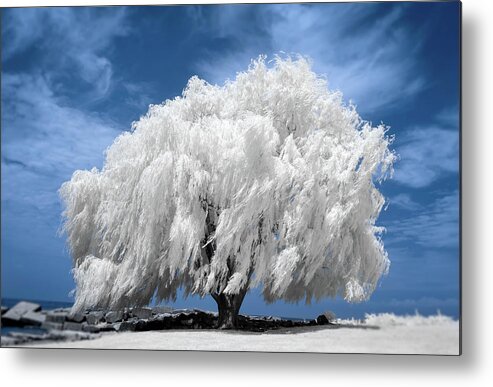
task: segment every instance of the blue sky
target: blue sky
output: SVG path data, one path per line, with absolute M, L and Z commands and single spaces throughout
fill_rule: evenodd
M 247 68 L 250 60 L 261 54 L 272 55 L 282 52 L 306 55 L 312 59 L 315 72 L 326 75 L 330 88 L 341 90 L 347 101 L 353 101 L 364 119 L 389 125 L 395 137 L 394 148 L 400 156 L 393 179 L 384 183 L 381 188 L 389 203 L 377 222 L 388 229 L 383 239 L 391 261 L 390 271 L 367 303 L 350 305 L 340 300 L 327 299 L 310 305 L 279 302 L 267 306 L 255 290 L 247 296 L 242 307 L 243 313 L 312 317 L 329 308 L 341 316 L 362 316 L 364 312 L 433 313 L 437 311 L 458 317 L 459 299 L 459 2 L 437 3 L 368 3 L 151 7 L 48 8 L 2 9 L 1 221 L 2 297 L 49 300 L 70 300 L 69 293 L 74 286 L 70 271 L 71 263 L 63 237 L 58 234 L 62 209 L 56 190 L 76 170 L 102 166 L 104 151 L 118 134 L 131 128 L 131 123 L 145 113 L 149 104 L 158 103 L 180 94 L 192 74 L 218 84 Z M 215 309 L 215 302 L 210 299 L 177 299 L 176 305 Z

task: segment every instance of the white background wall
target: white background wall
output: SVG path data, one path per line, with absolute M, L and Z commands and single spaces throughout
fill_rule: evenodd
M 493 128 L 491 121 L 493 110 L 493 62 L 492 57 L 493 41 L 492 2 L 484 0 L 463 0 L 463 162 L 462 166 L 463 178 L 463 357 L 336 355 L 233 353 L 160 352 L 136 351 L 40 350 L 0 349 L 0 380 L 5 387 L 8 380 L 18 386 L 30 385 L 43 386 L 113 386 L 135 384 L 152 386 L 251 385 L 331 385 L 426 386 L 466 386 L 487 385 L 486 380 L 493 380 L 492 344 L 493 304 L 493 258 L 488 246 L 493 238 L 492 186 Z M 65 0 L 2 0 L 2 6 L 47 5 L 138 4 L 137 0 L 97 0 L 87 1 Z M 158 0 L 140 0 L 140 4 L 165 3 Z M 187 3 L 203 3 L 198 0 Z

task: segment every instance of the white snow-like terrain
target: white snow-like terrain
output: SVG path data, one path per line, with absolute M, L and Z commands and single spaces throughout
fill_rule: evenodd
M 413 354 L 459 355 L 459 322 L 445 316 L 398 316 L 391 314 L 380 314 L 378 315 L 368 315 L 364 323 L 353 320 L 339 320 L 341 327 L 324 326 L 276 330 L 265 333 L 256 333 L 233 331 L 205 330 L 172 330 L 141 332 L 109 333 L 94 340 L 56 343 L 38 343 L 27 346 L 53 348 L 132 349 L 167 350 L 237 351 L 294 352 L 349 353 Z

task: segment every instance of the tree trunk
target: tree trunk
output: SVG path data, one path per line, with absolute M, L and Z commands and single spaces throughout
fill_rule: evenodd
M 212 296 L 215 300 L 218 306 L 218 329 L 237 329 L 238 323 L 238 316 L 241 305 L 245 295 L 246 291 L 237 294 L 232 295 L 226 294 L 212 294 Z

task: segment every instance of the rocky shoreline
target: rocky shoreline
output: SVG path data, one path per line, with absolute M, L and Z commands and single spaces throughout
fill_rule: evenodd
M 2 327 L 40 328 L 43 333 L 37 334 L 25 331 L 11 332 L 1 336 L 1 346 L 9 346 L 23 344 L 35 341 L 64 341 L 85 340 L 95 338 L 105 332 L 120 332 L 180 329 L 216 329 L 218 317 L 216 313 L 194 309 L 174 309 L 166 306 L 131 308 L 115 311 L 93 310 L 72 314 L 69 308 L 61 308 L 50 310 L 43 310 L 39 304 L 22 301 L 9 309 L 2 306 L 1 319 Z M 263 332 L 276 329 L 334 324 L 335 316 L 330 312 L 326 312 L 315 319 L 301 320 L 293 320 L 274 317 L 252 316 L 239 315 L 238 320 L 238 330 L 254 332 Z

